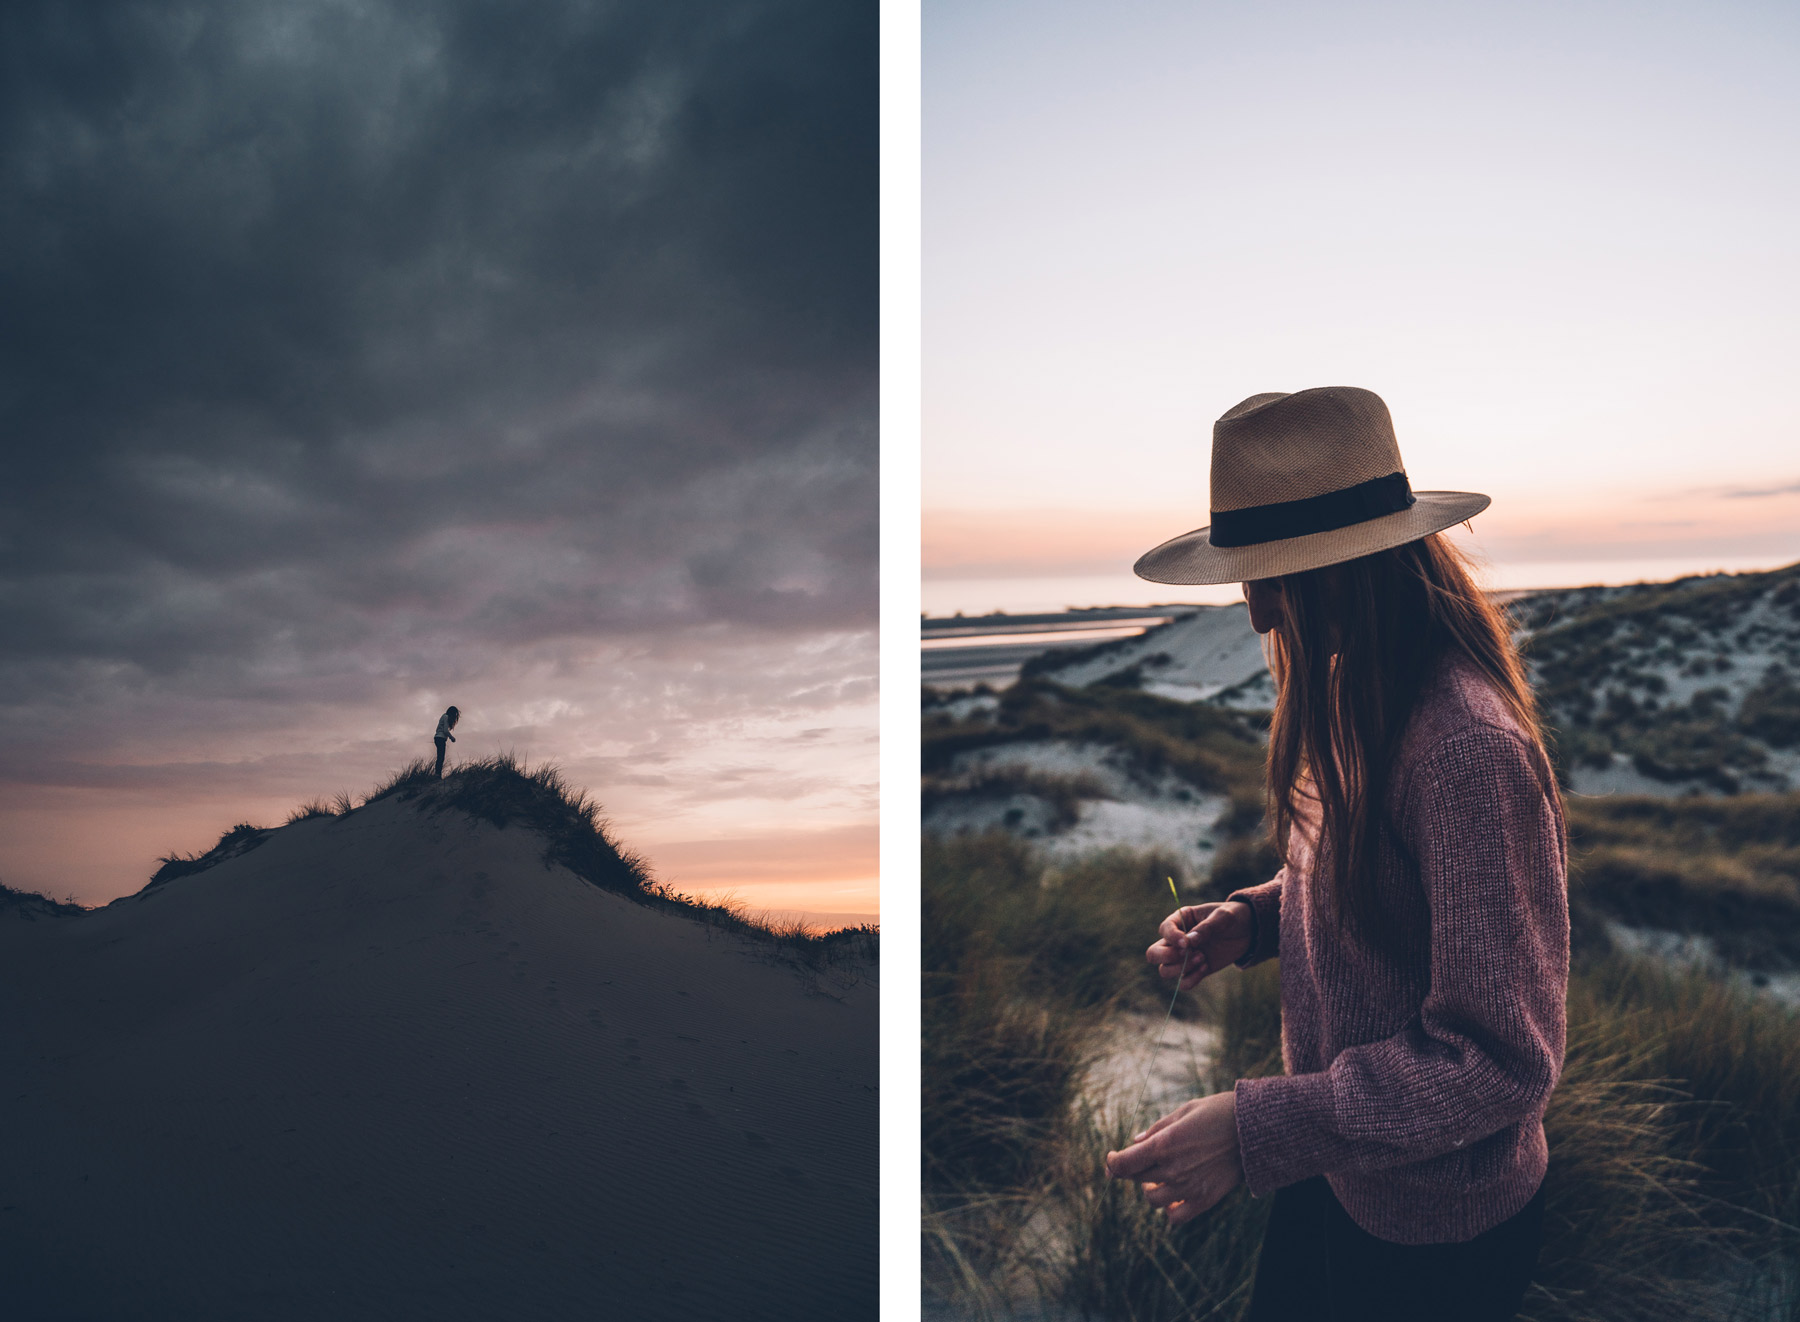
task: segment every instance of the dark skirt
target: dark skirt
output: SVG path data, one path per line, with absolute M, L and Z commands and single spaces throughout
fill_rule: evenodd
M 1250 1322 L 1425 1322 L 1509 1322 L 1517 1313 L 1536 1266 L 1542 1235 L 1545 1196 L 1542 1185 L 1521 1212 L 1467 1242 L 1418 1245 L 1397 1244 L 1371 1235 L 1357 1226 L 1338 1201 L 1323 1176 L 1278 1189 L 1259 1256 L 1249 1314 Z

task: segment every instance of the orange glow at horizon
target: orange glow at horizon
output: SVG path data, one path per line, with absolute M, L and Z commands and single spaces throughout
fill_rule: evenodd
M 682 893 L 719 898 L 729 893 L 753 910 L 808 910 L 879 915 L 879 828 L 872 824 L 696 841 L 676 841 L 644 846 L 656 877 Z
M 163 854 L 203 852 L 239 820 L 278 827 L 295 805 L 291 798 L 241 799 L 219 795 L 192 798 L 139 790 L 127 792 L 15 786 L 13 800 L 0 809 L 0 831 L 30 845 L 15 852 L 12 869 L 0 882 L 93 906 L 136 891 L 149 882 Z M 686 894 L 735 892 L 753 909 L 811 910 L 875 915 L 879 913 L 878 826 L 872 822 L 695 841 L 660 841 L 615 830 L 620 845 L 642 853 L 656 878 Z M 16 829 L 16 818 L 30 817 L 30 833 Z
M 1800 489 L 1740 490 L 1614 490 L 1549 495 L 1497 493 L 1494 506 L 1474 521 L 1474 540 L 1463 544 L 1494 562 L 1554 562 L 1694 558 L 1697 572 L 1714 559 L 1766 558 L 1771 565 L 1800 558 Z M 997 508 L 989 511 L 935 509 L 922 513 L 923 571 L 926 578 L 995 577 L 1127 572 L 1138 556 L 1160 542 L 1206 524 L 1207 512 L 1146 505 L 1140 509 Z

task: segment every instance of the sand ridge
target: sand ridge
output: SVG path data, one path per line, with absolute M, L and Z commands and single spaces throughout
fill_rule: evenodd
M 11 925 L 0 935 L 0 1166 L 0 1272 L 41 1317 L 850 1317 L 875 1315 L 878 1066 L 875 968 L 834 969 L 809 982 L 755 944 L 601 890 L 542 860 L 541 837 L 388 798 L 348 816 L 295 823 L 246 855 L 75 919 Z

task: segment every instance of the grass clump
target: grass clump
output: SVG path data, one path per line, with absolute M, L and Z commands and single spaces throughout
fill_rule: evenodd
M 185 854 L 173 852 L 158 859 L 160 865 L 145 889 L 149 890 L 181 877 L 195 874 L 247 853 L 264 844 L 273 833 L 272 829 L 241 822 L 227 830 L 213 847 L 203 853 Z
M 1036 798 L 1048 806 L 1047 830 L 1056 831 L 1075 825 L 1082 803 L 1113 797 L 1093 772 L 1066 774 L 1044 773 L 1017 766 L 989 766 L 959 775 L 948 774 L 924 777 L 922 788 L 922 811 L 928 815 L 945 800 L 1006 800 L 1018 797 Z M 1022 816 L 1017 808 L 1011 812 Z
M 39 892 L 16 889 L 0 883 L 0 917 L 8 917 L 28 921 L 36 921 L 76 915 L 88 912 L 86 907 L 74 901 L 72 897 L 59 901 Z
M 658 898 L 647 862 L 615 841 L 596 801 L 568 784 L 560 771 L 547 763 L 531 769 L 508 753 L 462 764 L 430 788 L 415 788 L 402 797 L 418 797 L 432 814 L 454 809 L 504 829 L 516 822 L 540 833 L 547 842 L 545 865 L 558 863 L 600 888 L 653 900 Z
M 979 1317 L 1033 1301 L 1106 1319 L 1242 1318 L 1269 1204 L 1239 1189 L 1190 1225 L 1172 1232 L 1134 1187 L 1103 1178 L 1102 1155 L 1125 1140 L 1130 1118 L 1101 1110 L 1088 1092 L 1092 1066 L 1107 1046 L 1117 1010 L 1167 1004 L 1140 955 L 1150 921 L 1162 908 L 1154 862 L 1118 855 L 1077 878 L 1047 869 L 1025 843 L 1000 835 L 925 843 L 923 1117 L 927 1288 Z M 1800 1318 L 1800 1015 L 1698 972 L 1612 953 L 1579 959 L 1570 987 L 1566 1066 L 1545 1118 L 1550 1145 L 1545 1242 L 1536 1279 L 1520 1316 L 1537 1322 Z M 1281 1071 L 1278 963 L 1211 978 L 1191 1001 L 1219 1031 L 1219 1049 L 1197 1092 Z M 1657 801 L 1675 830 L 1726 832 L 1740 848 L 1777 847 L 1800 825 L 1773 805 Z M 1619 803 L 1608 828 L 1635 841 L 1650 807 Z
M 391 778 L 366 802 L 396 794 L 434 814 L 454 809 L 503 829 L 518 824 L 539 833 L 545 840 L 544 866 L 563 865 L 581 879 L 647 906 L 677 913 L 717 929 L 758 940 L 808 971 L 879 955 L 879 929 L 871 924 L 821 934 L 798 923 L 767 923 L 752 917 L 738 900 L 707 900 L 688 896 L 655 879 L 647 860 L 615 839 L 599 805 L 589 794 L 570 785 L 559 769 L 547 763 L 531 768 L 508 752 L 461 764 L 439 780 L 422 761 L 409 765 Z
M 364 797 L 364 806 L 397 794 L 410 797 L 418 791 L 440 782 L 431 765 L 423 759 L 413 759 L 375 787 Z
M 996 706 L 959 718 L 928 704 L 923 714 L 921 756 L 927 806 L 952 794 L 1031 794 L 1048 802 L 1055 820 L 1071 822 L 1081 800 L 1108 796 L 1093 779 L 1047 777 L 1001 769 L 970 773 L 960 759 L 984 749 L 1040 741 L 1098 745 L 1122 753 L 1124 766 L 1150 779 L 1169 773 L 1198 791 L 1225 794 L 1230 803 L 1218 829 L 1229 839 L 1254 836 L 1263 821 L 1263 732 L 1267 717 L 1206 704 L 1177 702 L 1135 690 L 1112 687 L 1071 688 L 1041 678 L 1022 680 L 998 695 Z
M 1746 695 L 1739 709 L 1738 724 L 1742 731 L 1774 747 L 1787 748 L 1800 744 L 1800 685 L 1786 667 L 1776 664 L 1770 666 L 1758 686 Z
M 516 824 L 539 833 L 545 841 L 544 866 L 563 865 L 587 882 L 651 907 L 663 909 L 760 942 L 805 971 L 879 957 L 879 928 L 870 924 L 821 933 L 800 923 L 760 922 L 735 900 L 712 901 L 686 896 L 656 879 L 644 858 L 615 840 L 597 801 L 570 785 L 558 768 L 545 764 L 532 769 L 508 753 L 461 764 L 440 779 L 425 761 L 414 760 L 377 785 L 358 805 L 347 792 L 305 804 L 289 815 L 286 825 L 321 818 L 342 819 L 371 804 L 395 797 L 433 815 L 455 810 L 504 829 Z M 146 890 L 215 866 L 263 845 L 275 830 L 239 823 L 204 854 L 165 856 Z
M 1167 990 L 1141 957 L 1152 922 L 1167 910 L 1167 860 L 1115 852 L 1069 867 L 1048 868 L 1029 845 L 1000 831 L 980 836 L 924 840 L 922 866 L 922 1129 L 928 1270 L 937 1288 L 975 1300 L 993 1279 L 1040 1272 L 1042 1255 L 1017 1251 L 1057 1204 L 1082 1120 L 1080 1098 L 1087 1071 L 1102 1049 L 1110 1016 L 1119 1009 L 1162 1010 Z
M 1570 895 L 1572 922 L 1590 945 L 1604 949 L 1603 920 L 1709 937 L 1721 959 L 1748 969 L 1772 972 L 1800 969 L 1800 793 L 1714 797 L 1569 798 L 1571 841 Z
M 1557 762 L 1565 775 L 1579 767 L 1606 769 L 1621 757 L 1647 778 L 1731 795 L 1753 785 L 1780 785 L 1767 751 L 1800 742 L 1800 689 L 1791 678 L 1800 661 L 1800 564 L 1764 573 L 1713 576 L 1661 585 L 1542 593 L 1513 605 L 1547 725 L 1554 727 Z M 1760 678 L 1753 686 L 1740 670 L 1748 655 L 1759 658 Z

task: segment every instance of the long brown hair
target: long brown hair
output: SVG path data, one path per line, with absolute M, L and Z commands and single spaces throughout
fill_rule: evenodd
M 1282 603 L 1282 621 L 1268 637 L 1278 694 L 1270 732 L 1267 779 L 1271 837 L 1283 859 L 1302 796 L 1318 799 L 1320 828 L 1315 850 L 1342 929 L 1377 950 L 1392 950 L 1394 934 L 1383 918 L 1376 883 L 1376 863 L 1394 757 L 1419 696 L 1444 657 L 1460 652 L 1485 676 L 1542 755 L 1535 702 L 1505 616 L 1475 584 L 1466 559 L 1447 539 L 1434 535 L 1348 562 L 1273 579 Z M 1544 759 L 1547 794 L 1559 793 Z

